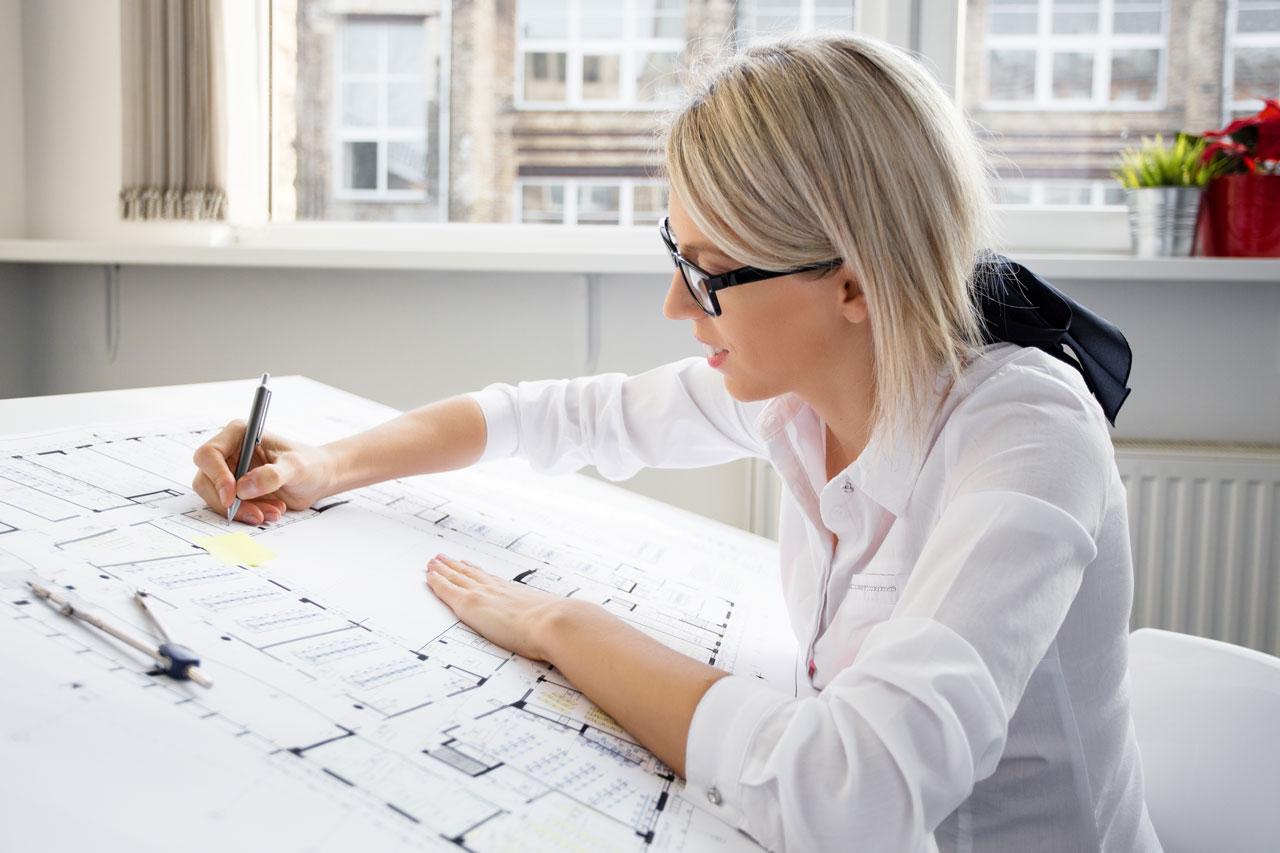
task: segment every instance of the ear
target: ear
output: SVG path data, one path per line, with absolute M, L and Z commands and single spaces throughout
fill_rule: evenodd
M 866 322 L 869 317 L 869 309 L 866 296 L 857 280 L 843 268 L 841 272 L 843 276 L 839 293 L 840 305 L 840 310 L 846 321 L 852 324 L 860 324 Z

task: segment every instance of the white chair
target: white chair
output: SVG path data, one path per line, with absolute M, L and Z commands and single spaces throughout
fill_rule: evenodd
M 1131 634 L 1129 663 L 1134 725 L 1144 768 L 1146 799 L 1153 825 L 1167 853 L 1226 853 L 1280 850 L 1280 658 L 1227 643 L 1145 627 Z

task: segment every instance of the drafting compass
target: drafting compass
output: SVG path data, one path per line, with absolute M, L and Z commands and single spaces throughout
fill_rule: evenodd
M 160 634 L 163 641 L 158 646 L 154 646 L 108 623 L 96 615 L 83 611 L 54 591 L 38 583 L 27 581 L 36 596 L 55 605 L 63 615 L 80 620 L 149 656 L 155 660 L 161 672 L 177 680 L 190 680 L 206 688 L 212 687 L 212 680 L 199 669 L 200 659 L 187 647 L 174 643 L 154 612 L 146 603 L 147 593 L 140 590 L 135 592 L 134 599 Z

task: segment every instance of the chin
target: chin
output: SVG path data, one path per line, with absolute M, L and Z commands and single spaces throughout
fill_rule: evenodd
M 745 403 L 771 399 L 782 394 L 782 390 L 774 389 L 761 382 L 742 381 L 732 375 L 726 375 L 724 379 L 726 391 L 737 401 Z

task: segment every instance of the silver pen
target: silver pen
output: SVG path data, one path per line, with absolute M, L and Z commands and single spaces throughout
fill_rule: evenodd
M 235 475 L 235 485 L 247 472 L 251 464 L 254 451 L 261 440 L 268 406 L 272 394 L 268 387 L 269 373 L 263 373 L 261 383 L 255 394 Z M 232 521 L 242 502 L 236 495 L 227 511 L 228 524 Z

